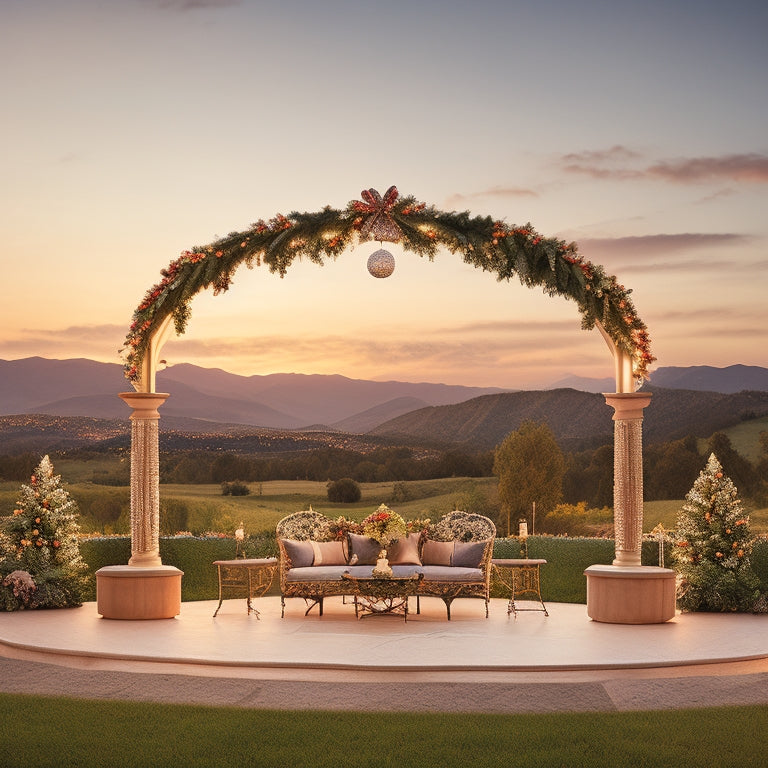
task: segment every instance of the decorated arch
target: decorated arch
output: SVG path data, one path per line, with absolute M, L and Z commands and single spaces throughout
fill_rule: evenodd
M 440 248 L 461 256 L 466 263 L 495 275 L 499 282 L 517 277 L 524 286 L 541 288 L 549 295 L 575 300 L 585 329 L 599 328 L 612 350 L 616 364 L 617 392 L 633 391 L 636 382 L 646 378 L 649 364 L 653 361 L 647 328 L 637 314 L 628 290 L 601 267 L 581 257 L 576 244 L 538 234 L 529 223 L 518 227 L 490 217 L 442 211 L 417 201 L 413 196 L 401 197 L 393 185 L 382 197 L 375 189 L 363 190 L 361 200 L 351 201 L 343 210 L 326 207 L 315 213 L 278 214 L 267 221 L 259 220 L 245 231 L 234 232 L 210 244 L 185 251 L 162 271 L 162 280 L 150 289 L 135 311 L 123 349 L 126 376 L 139 392 L 153 392 L 155 368 L 162 345 L 174 328 L 178 335 L 184 332 L 191 313 L 191 301 L 198 292 L 212 287 L 214 294 L 227 291 L 238 267 L 262 265 L 283 276 L 295 259 L 305 258 L 319 264 L 337 257 L 354 244 L 370 240 L 398 243 L 403 250 L 432 260 Z
M 394 185 L 382 196 L 374 189 L 365 190 L 342 210 L 326 207 L 315 213 L 280 214 L 208 244 L 185 251 L 162 272 L 162 280 L 148 291 L 135 312 L 122 350 L 126 375 L 136 391 L 119 395 L 131 408 L 131 558 L 127 569 L 109 566 L 97 572 L 97 600 L 100 614 L 113 618 L 170 618 L 180 610 L 181 571 L 162 565 L 159 552 L 159 486 L 158 409 L 169 395 L 155 392 L 155 374 L 162 346 L 171 332 L 184 333 L 191 311 L 191 300 L 200 291 L 211 287 L 216 295 L 227 290 L 238 267 L 262 265 L 283 276 L 296 258 L 305 258 L 322 265 L 356 243 L 371 241 L 398 243 L 403 250 L 432 260 L 440 248 L 459 255 L 467 263 L 507 281 L 516 276 L 524 286 L 541 287 L 546 294 L 575 301 L 585 329 L 598 328 L 613 353 L 617 391 L 604 397 L 614 411 L 614 512 L 617 552 L 612 566 L 622 571 L 619 579 L 602 565 L 587 569 L 588 588 L 587 613 L 593 619 L 626 623 L 652 623 L 674 616 L 674 571 L 652 574 L 640 564 L 642 536 L 642 413 L 652 396 L 636 391 L 636 384 L 646 378 L 653 359 L 647 329 L 635 310 L 628 290 L 602 268 L 578 254 L 577 244 L 539 235 L 530 224 L 516 226 L 488 217 L 442 211 L 409 197 L 401 197 Z M 368 265 L 373 276 L 383 277 L 391 272 L 391 263 Z

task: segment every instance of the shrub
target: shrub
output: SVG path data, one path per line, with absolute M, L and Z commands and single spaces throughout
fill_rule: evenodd
M 186 503 L 180 500 L 171 498 L 163 498 L 160 502 L 160 533 L 164 535 L 172 535 L 180 531 L 184 531 L 188 529 L 188 523 L 189 511 Z
M 226 481 L 221 483 L 222 495 L 241 496 L 245 496 L 250 494 L 250 488 L 244 483 L 240 481 Z
M 328 500 L 333 503 L 354 503 L 360 501 L 362 494 L 360 486 L 351 478 L 342 478 L 338 480 L 327 483 L 327 492 Z

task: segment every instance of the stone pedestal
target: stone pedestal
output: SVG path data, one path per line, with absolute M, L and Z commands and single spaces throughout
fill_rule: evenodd
M 676 579 L 674 570 L 652 566 L 637 566 L 593 565 L 586 569 L 587 587 L 587 613 L 590 618 L 600 622 L 626 624 L 648 624 L 665 622 L 675 617 L 676 599 Z
M 180 613 L 182 571 L 172 566 L 140 567 L 129 565 L 103 567 L 96 572 L 97 592 L 97 612 L 106 619 L 136 620 L 173 618 Z

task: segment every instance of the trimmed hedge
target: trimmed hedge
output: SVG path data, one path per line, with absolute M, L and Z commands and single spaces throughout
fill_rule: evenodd
M 609 564 L 613 561 L 615 544 L 613 539 L 530 536 L 528 540 L 528 557 L 548 560 L 541 570 L 541 589 L 544 602 L 586 603 L 586 578 L 583 571 L 593 564 Z M 183 601 L 212 600 L 218 597 L 217 569 L 212 565 L 215 560 L 235 558 L 236 546 L 233 538 L 178 536 L 160 538 L 160 552 L 163 563 L 177 567 L 185 573 L 182 582 L 182 597 Z M 80 543 L 80 550 L 92 573 L 106 565 L 126 564 L 130 557 L 130 537 L 110 537 L 83 539 Z M 265 533 L 260 536 L 247 536 L 244 549 L 246 557 L 265 557 L 278 555 L 274 534 Z M 768 538 L 758 538 L 755 542 L 751 561 L 764 591 L 768 591 Z M 519 539 L 495 539 L 494 558 L 518 558 L 522 557 Z M 656 541 L 642 541 L 642 565 L 658 565 L 658 546 Z M 501 586 L 492 583 L 492 597 L 504 597 Z M 92 579 L 91 592 L 85 596 L 86 601 L 96 600 L 95 579 Z M 277 578 L 269 594 L 280 594 Z M 667 545 L 665 563 L 669 567 L 671 545 Z
M 160 538 L 160 554 L 163 564 L 177 567 L 185 573 L 182 579 L 182 601 L 211 600 L 218 598 L 217 568 L 212 563 L 217 560 L 235 559 L 236 553 L 235 539 L 228 537 L 207 537 L 176 536 Z M 131 554 L 131 542 L 129 537 L 85 538 L 80 543 L 80 551 L 92 574 L 102 567 L 109 565 L 122 565 L 127 564 Z M 244 548 L 246 557 L 258 557 L 277 556 L 277 547 L 274 537 L 265 535 L 260 537 L 252 536 L 246 537 Z M 90 594 L 85 597 L 85 601 L 94 601 L 96 597 L 95 577 L 91 579 Z M 275 584 L 271 593 L 279 594 L 279 585 Z

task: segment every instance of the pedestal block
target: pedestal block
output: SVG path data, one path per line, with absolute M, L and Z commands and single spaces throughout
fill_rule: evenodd
M 104 566 L 96 572 L 97 592 L 97 612 L 105 618 L 113 619 L 136 620 L 173 618 L 180 613 L 182 571 L 172 566 L 140 567 L 128 565 Z
M 630 566 L 594 565 L 585 570 L 587 581 L 587 613 L 590 618 L 598 622 L 625 624 L 650 624 L 666 622 L 675 616 L 676 598 L 676 578 L 674 570 L 653 566 Z

